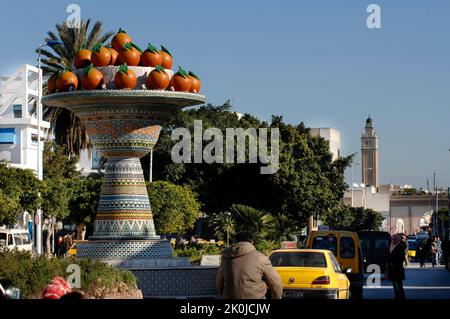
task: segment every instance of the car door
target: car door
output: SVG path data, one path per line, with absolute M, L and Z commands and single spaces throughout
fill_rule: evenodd
M 339 288 L 339 299 L 348 299 L 349 295 L 349 291 L 348 290 L 349 286 L 348 281 L 346 276 L 342 271 L 341 267 L 339 263 L 335 257 L 333 253 L 329 252 L 329 257 L 331 261 L 332 267 L 336 275 L 338 288 Z

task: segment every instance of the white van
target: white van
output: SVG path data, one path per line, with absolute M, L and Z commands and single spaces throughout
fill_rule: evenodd
M 6 249 L 10 250 L 14 250 L 16 248 L 23 251 L 32 251 L 32 243 L 29 237 L 28 231 L 23 229 L 0 229 L 0 250 Z

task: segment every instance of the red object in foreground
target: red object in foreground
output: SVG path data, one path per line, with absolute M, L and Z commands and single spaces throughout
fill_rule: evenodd
M 50 284 L 45 287 L 42 293 L 42 298 L 45 299 L 59 299 L 66 294 L 71 292 L 71 289 L 69 285 L 65 279 L 61 277 L 55 277 Z

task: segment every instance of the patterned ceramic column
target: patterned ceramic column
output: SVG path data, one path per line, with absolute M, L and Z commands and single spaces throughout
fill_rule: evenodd
M 162 125 L 173 112 L 184 107 L 198 104 L 204 102 L 204 97 L 197 94 L 177 92 L 138 90 L 124 91 L 110 90 L 57 93 L 43 98 L 47 105 L 67 108 L 78 116 L 85 126 L 93 145 L 107 160 L 105 175 L 95 222 L 94 235 L 89 237 L 89 242 L 79 244 L 77 254 L 80 258 L 97 258 L 107 260 L 145 260 L 147 266 L 153 264 L 148 259 L 164 258 L 165 263 L 169 262 L 167 258 L 172 256 L 171 244 L 166 240 L 161 240 L 155 231 L 151 207 L 139 158 L 150 152 L 157 142 Z

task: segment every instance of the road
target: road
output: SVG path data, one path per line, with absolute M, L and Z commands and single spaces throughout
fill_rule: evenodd
M 446 270 L 443 266 L 433 268 L 428 263 L 426 268 L 420 268 L 417 263 L 413 263 L 406 268 L 405 273 L 406 278 L 404 282 L 405 294 L 407 299 L 450 299 L 450 272 Z M 385 280 L 381 280 L 381 286 L 375 287 L 370 287 L 366 285 L 364 288 L 364 299 L 394 299 L 394 294 L 391 282 Z

